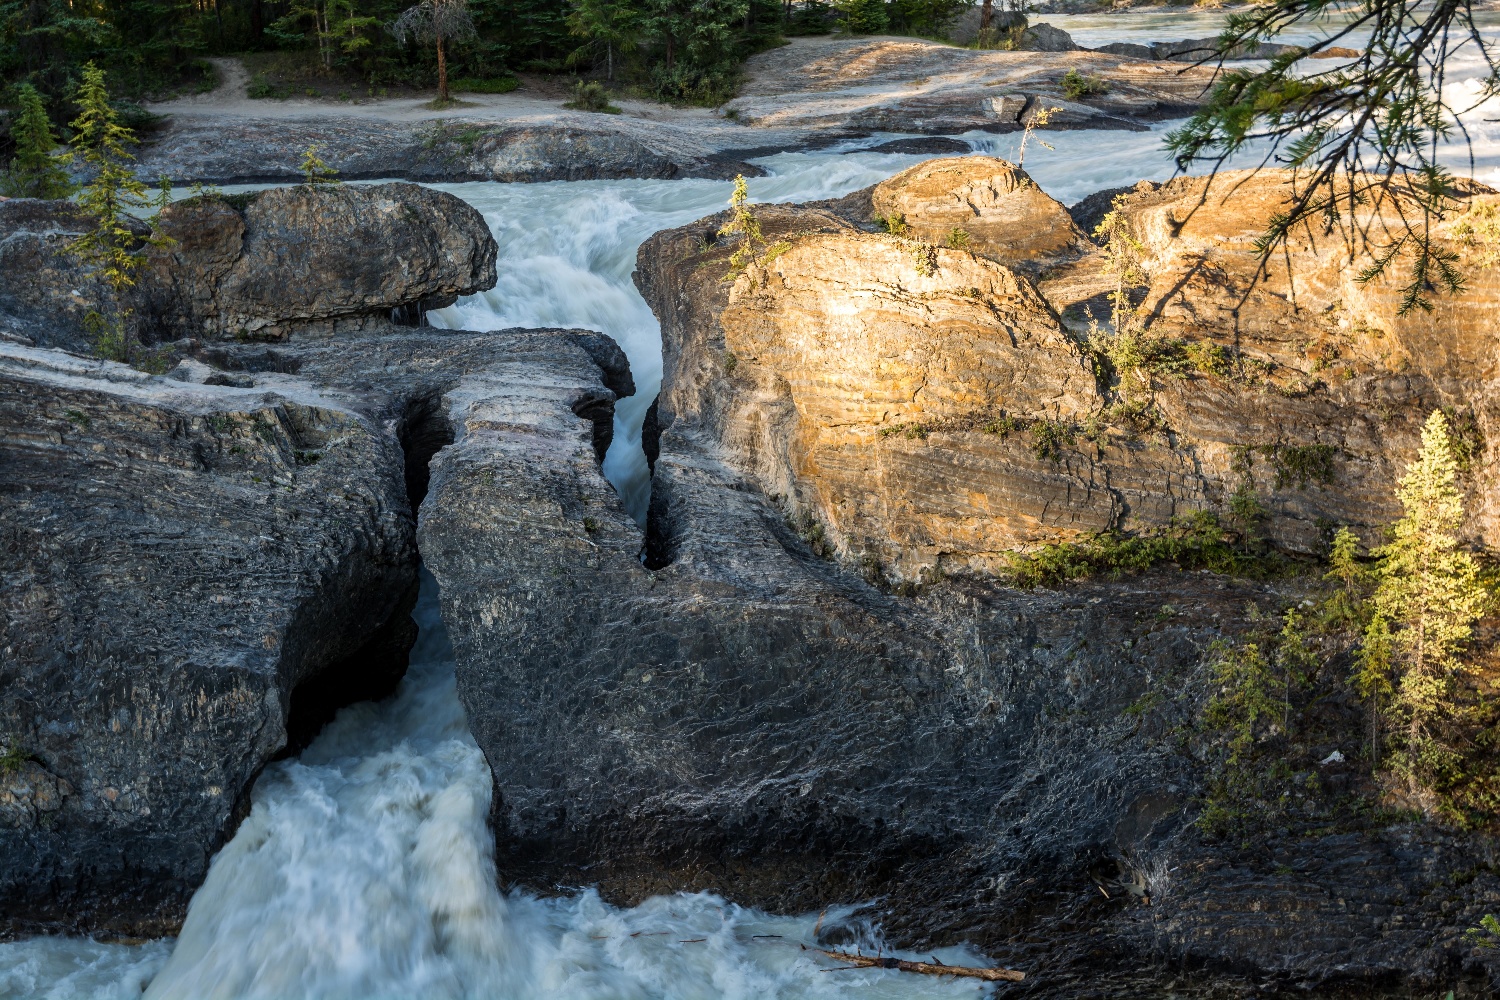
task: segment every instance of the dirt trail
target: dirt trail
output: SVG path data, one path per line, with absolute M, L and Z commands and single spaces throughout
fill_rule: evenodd
M 153 112 L 177 116 L 236 116 L 277 121 L 334 118 L 360 118 L 388 122 L 409 122 L 455 119 L 473 119 L 483 121 L 534 121 L 540 117 L 573 114 L 562 107 L 562 100 L 539 96 L 524 90 L 507 94 L 459 94 L 460 105 L 437 111 L 430 106 L 431 97 L 363 98 L 342 101 L 328 98 L 289 97 L 284 99 L 250 98 L 248 92 L 251 75 L 239 58 L 223 57 L 210 60 L 218 72 L 220 83 L 212 92 L 187 96 L 151 105 Z M 614 101 L 625 116 L 650 120 L 699 123 L 724 120 L 708 109 L 683 109 L 620 97 Z

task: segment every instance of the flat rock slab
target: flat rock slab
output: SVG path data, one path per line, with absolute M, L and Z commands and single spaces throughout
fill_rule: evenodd
M 150 180 L 165 175 L 177 182 L 202 181 L 223 184 L 298 181 L 304 176 L 300 164 L 305 150 L 311 146 L 345 180 L 399 178 L 424 182 L 499 181 L 527 182 L 630 178 L 727 177 L 760 172 L 705 142 L 693 129 L 637 119 L 564 112 L 541 121 L 501 121 L 461 118 L 396 121 L 327 112 L 321 117 L 274 118 L 239 115 L 214 118 L 179 113 L 140 153 L 137 174 Z M 764 136 L 745 140 L 744 147 L 765 144 Z
M 1124 129 L 1143 128 L 1150 122 L 1188 114 L 1204 97 L 1212 76 L 1208 70 L 1091 52 L 1010 52 L 964 49 L 920 38 L 793 39 L 789 45 L 756 55 L 746 62 L 748 81 L 726 110 L 755 128 L 863 130 L 939 134 L 976 130 L 1007 131 L 1021 128 L 1027 116 L 1040 107 L 1056 108 L 1048 127 Z M 1069 99 L 1059 83 L 1070 69 L 1105 81 L 1107 92 L 1084 100 Z

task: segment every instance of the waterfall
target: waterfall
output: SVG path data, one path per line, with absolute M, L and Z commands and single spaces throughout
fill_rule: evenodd
M 299 758 L 270 765 L 255 786 L 251 813 L 213 863 L 177 940 L 127 944 L 54 937 L 0 943 L 0 997 L 84 1000 L 256 998 L 337 1000 L 487 998 L 611 998 L 899 998 L 976 996 L 987 988 L 877 970 L 828 972 L 795 945 L 812 938 L 813 916 L 772 916 L 741 908 L 710 894 L 657 897 L 631 909 L 612 908 L 589 890 L 548 898 L 496 889 L 492 836 L 485 825 L 492 785 L 486 762 L 466 728 L 432 580 L 427 576 L 415 615 L 422 629 L 407 677 L 392 699 L 347 707 Z M 480 330 L 517 326 L 582 327 L 610 333 L 629 356 L 639 393 L 616 408 L 617 430 L 604 469 L 634 514 L 643 517 L 650 487 L 640 443 L 641 421 L 659 386 L 662 371 L 659 326 L 630 281 L 636 249 L 646 236 L 722 209 L 731 189 L 726 180 L 626 181 L 441 185 L 479 208 L 501 245 L 497 288 L 428 314 L 434 326 Z M 1163 124 L 1145 132 L 1060 132 L 1047 136 L 1056 149 L 1028 155 L 1028 170 L 1043 189 L 1066 204 L 1102 189 L 1171 176 L 1161 148 Z M 805 201 L 838 196 L 871 184 L 927 157 L 847 151 L 889 138 L 882 136 L 814 153 L 785 153 L 757 160 L 771 175 L 749 180 L 753 200 Z M 1162 39 L 1165 27 L 1110 19 L 1047 17 L 1083 42 Z M 1494 98 L 1471 114 L 1480 180 L 1500 181 L 1499 111 Z M 965 137 L 978 152 L 1012 157 L 1017 136 L 976 134 Z M 1483 67 L 1465 64 L 1449 67 L 1449 87 L 1477 92 Z M 936 952 L 949 964 L 982 964 L 982 956 L 958 947 Z M 882 947 L 876 929 L 862 927 L 864 947 Z M 1173 36 L 1182 37 L 1187 15 L 1173 12 Z

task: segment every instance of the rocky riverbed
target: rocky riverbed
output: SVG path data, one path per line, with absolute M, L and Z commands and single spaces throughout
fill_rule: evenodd
M 221 91 L 154 106 L 167 119 L 141 151 L 141 177 L 221 183 L 299 180 L 301 155 L 311 145 L 346 178 L 401 178 L 417 181 L 538 181 L 623 178 L 728 177 L 759 172 L 744 161 L 764 151 L 810 148 L 881 132 L 945 135 L 973 130 L 1001 133 L 1019 131 L 1039 109 L 1052 108 L 1049 128 L 1136 129 L 1189 112 L 1206 93 L 1211 71 L 1146 54 L 1083 51 L 1058 30 L 1031 44 L 1050 51 L 980 51 L 922 39 L 853 37 L 801 38 L 748 60 L 741 94 L 719 109 L 671 108 L 622 97 L 619 115 L 572 111 L 526 92 L 498 96 L 468 95 L 459 107 L 437 112 L 415 99 L 349 102 L 249 100 L 240 74 L 230 75 Z M 1100 94 L 1079 99 L 1066 96 L 1059 81 L 1070 71 L 1102 80 Z
M 602 473 L 618 403 L 639 391 L 626 355 L 604 334 L 565 329 L 436 330 L 421 315 L 497 282 L 496 245 L 482 217 L 455 197 L 408 184 L 283 189 L 174 204 L 130 301 L 117 303 L 55 252 L 84 221 L 58 203 L 0 204 L 1 607 L 0 732 L 10 753 L 0 776 L 0 909 L 7 935 L 54 931 L 153 936 L 175 931 L 213 856 L 242 822 L 260 769 L 307 743 L 338 706 L 388 691 L 405 666 L 418 557 L 435 579 L 464 715 L 494 779 L 490 822 L 498 881 L 543 894 L 588 884 L 620 906 L 665 893 L 716 890 L 732 903 L 792 913 L 863 902 L 893 943 L 923 949 L 965 943 L 1031 974 L 1016 991 L 1048 996 L 1295 988 L 1326 996 L 1485 988 L 1496 959 L 1463 935 L 1500 904 L 1489 839 L 1412 819 L 1266 829 L 1252 841 L 1212 836 L 1198 821 L 1209 793 L 1201 722 L 1213 643 L 1259 629 L 1266 613 L 1317 595 L 1316 572 L 1257 580 L 1160 564 L 1147 573 L 1024 591 L 1009 585 L 1009 555 L 1111 529 L 1148 535 L 1223 506 L 1243 481 L 1265 499 L 1264 541 L 1281 559 L 1309 558 L 1336 522 L 1375 538 L 1427 411 L 1446 405 L 1469 427 L 1470 542 L 1494 547 L 1497 397 L 1486 318 L 1500 293 L 1489 270 L 1429 314 L 1398 316 L 1390 283 L 1355 284 L 1338 245 L 1310 232 L 1260 282 L 1252 240 L 1286 196 L 1278 174 L 1137 185 L 1122 208 L 1141 235 L 1149 277 L 1131 290 L 1156 335 L 1188 352 L 1178 368 L 1102 380 L 1087 338 L 1117 280 L 1089 235 L 1117 191 L 1065 206 L 1009 162 L 975 157 L 932 160 L 836 201 L 755 209 L 766 244 L 740 269 L 719 215 L 658 234 L 641 247 L 635 279 L 663 327 L 663 384 L 642 436 L 653 477 L 644 530 Z M 130 308 L 145 370 L 89 358 L 89 310 Z M 1365 781 L 1332 743 L 1307 792 L 1332 799 Z M 844 915 L 813 932 L 830 945 L 853 939 L 859 922 Z M 1333 703 L 1325 712 L 1358 728 L 1358 705 Z M 1465 196 L 1476 207 L 1498 196 L 1476 185 Z

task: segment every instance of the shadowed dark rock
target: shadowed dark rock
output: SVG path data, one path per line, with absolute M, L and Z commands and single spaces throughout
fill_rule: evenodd
M 154 935 L 171 931 L 217 848 L 233 832 L 255 775 L 287 743 L 294 688 L 333 668 L 355 678 L 400 675 L 413 633 L 401 627 L 399 604 L 415 574 L 415 553 L 396 440 L 341 401 L 290 375 L 261 375 L 243 387 L 182 382 L 52 351 L 0 344 L 0 681 L 0 739 L 30 760 L 19 773 L 0 775 L 0 933 L 42 929 Z

